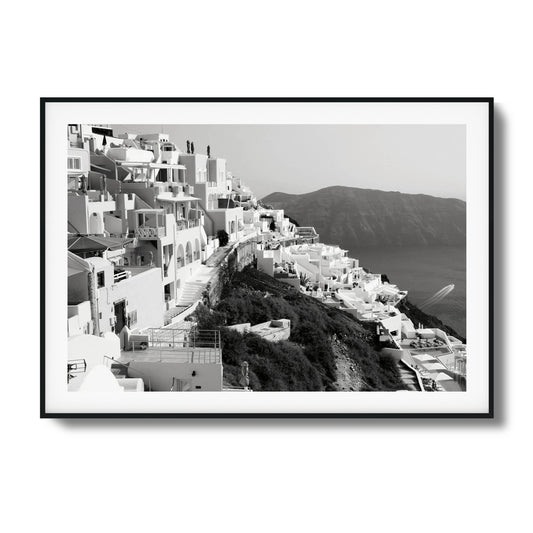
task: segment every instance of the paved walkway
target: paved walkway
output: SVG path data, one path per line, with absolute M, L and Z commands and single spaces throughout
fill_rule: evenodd
M 210 267 L 216 267 L 220 265 L 220 264 L 228 254 L 231 250 L 234 244 L 229 244 L 223 247 L 219 247 L 206 261 L 205 266 Z

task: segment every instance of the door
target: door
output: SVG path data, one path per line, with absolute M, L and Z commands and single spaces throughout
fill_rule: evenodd
M 125 299 L 114 303 L 114 313 L 116 321 L 115 324 L 115 333 L 119 334 L 123 328 L 126 324 L 126 304 Z

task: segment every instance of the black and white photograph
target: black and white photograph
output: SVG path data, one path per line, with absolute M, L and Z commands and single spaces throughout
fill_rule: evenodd
M 438 109 L 424 116 L 428 102 L 388 102 L 400 115 L 376 115 L 373 102 L 292 102 L 293 115 L 284 110 L 283 102 L 219 103 L 176 103 L 199 121 L 160 123 L 155 100 L 153 121 L 75 122 L 76 112 L 63 125 L 63 139 L 46 138 L 47 146 L 58 146 L 66 160 L 66 187 L 53 189 L 66 200 L 63 241 L 54 233 L 52 239 L 65 248 L 66 299 L 57 313 L 66 317 L 67 329 L 63 369 L 46 388 L 61 386 L 67 393 L 61 409 L 99 413 L 101 398 L 117 398 L 117 412 L 154 410 L 151 397 L 168 397 L 168 413 L 201 413 L 228 403 L 230 412 L 239 413 L 255 407 L 259 412 L 384 413 L 472 412 L 462 398 L 482 391 L 488 399 L 490 382 L 483 370 L 489 363 L 488 308 L 467 311 L 467 303 L 481 290 L 488 299 L 489 285 L 476 286 L 467 269 L 467 217 L 481 229 L 469 235 L 489 245 L 489 221 L 478 216 L 488 209 L 491 101 L 434 102 Z M 467 120 L 476 120 L 483 135 L 474 141 L 481 147 L 478 155 L 467 144 Z M 432 117 L 445 110 L 447 117 L 467 106 L 475 117 L 438 122 Z M 45 112 L 58 106 L 83 110 L 84 102 L 42 102 Z M 234 121 L 249 112 L 247 122 L 221 122 L 230 108 Z M 490 261 L 487 247 L 480 264 L 488 279 Z M 213 104 L 221 107 L 215 122 L 206 122 Z M 125 109 L 119 118 L 140 116 Z M 307 122 L 296 121 L 303 107 Z M 274 108 L 268 123 L 259 120 Z M 346 110 L 342 122 L 330 121 Z M 149 106 L 142 111 L 144 120 L 151 115 Z M 467 166 L 467 156 L 481 167 Z M 379 410 L 371 403 L 377 394 Z M 271 120 L 286 115 L 286 122 Z
M 528 529 L 530 494 L 524 481 L 533 477 L 528 289 L 532 250 L 531 132 L 533 105 L 531 6 L 527 2 L 319 1 L 247 1 L 71 2 L 10 2 L 3 11 L 2 153 L 3 157 L 2 356 L 2 522 L 9 533 L 51 529 L 54 533 L 139 532 L 368 533 L 470 533 Z

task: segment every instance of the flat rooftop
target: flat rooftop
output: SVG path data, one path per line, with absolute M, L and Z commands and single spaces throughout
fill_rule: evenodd
M 184 347 L 180 348 L 176 347 L 149 347 L 144 350 L 128 351 L 122 351 L 119 361 L 125 364 L 133 362 L 146 363 L 170 363 L 219 364 L 222 362 L 221 357 L 221 350 L 218 348 L 213 348 L 195 347 L 197 348 Z
M 127 364 L 131 362 L 154 363 L 177 363 L 220 364 L 222 353 L 220 338 L 220 332 L 216 330 L 199 330 L 187 328 L 182 329 L 164 328 L 149 328 L 131 338 L 134 349 L 121 352 L 120 362 Z

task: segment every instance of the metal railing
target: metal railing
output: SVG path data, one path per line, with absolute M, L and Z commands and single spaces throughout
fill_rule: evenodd
M 189 229 L 200 225 L 200 220 L 198 219 L 180 219 L 176 221 L 177 231 Z
M 117 283 L 123 280 L 128 278 L 128 272 L 124 270 L 125 271 L 117 272 L 114 275 L 114 283 Z
M 136 238 L 146 238 L 148 239 L 160 237 L 164 237 L 166 233 L 166 230 L 164 226 L 157 227 L 147 226 L 141 226 L 136 228 L 134 233 Z
M 199 347 L 210 348 L 221 348 L 220 330 L 201 330 L 194 328 L 187 329 L 153 328 L 148 329 L 149 346 L 170 345 L 174 347 L 185 343 L 190 347 L 195 348 Z
M 143 338 L 131 341 L 132 352 L 145 352 L 150 349 L 150 356 L 159 355 L 159 361 L 207 364 L 221 364 L 221 339 L 219 330 L 175 329 L 149 328 Z

